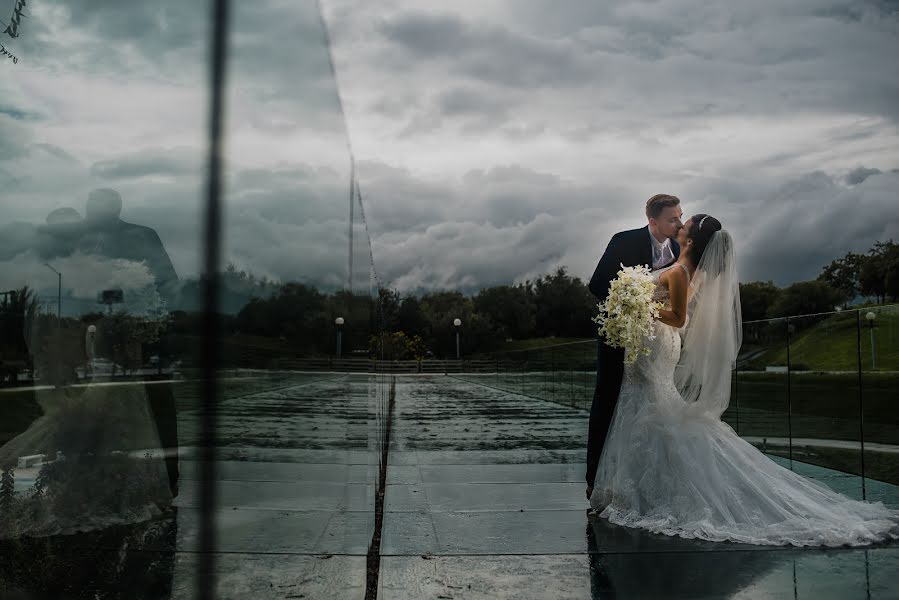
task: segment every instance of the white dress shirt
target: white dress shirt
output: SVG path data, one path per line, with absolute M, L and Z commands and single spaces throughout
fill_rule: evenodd
M 655 270 L 663 267 L 674 261 L 674 256 L 671 247 L 671 241 L 668 237 L 661 244 L 650 231 L 649 235 L 652 245 L 652 269 Z

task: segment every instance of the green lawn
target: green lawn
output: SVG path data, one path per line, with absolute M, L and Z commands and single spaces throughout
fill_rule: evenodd
M 803 328 L 802 319 L 796 319 L 797 331 L 790 341 L 789 356 L 791 364 L 811 370 L 838 371 L 857 370 L 860 350 L 863 370 L 872 370 L 871 332 L 865 319 L 863 309 L 860 340 L 857 324 L 857 317 L 854 311 L 835 314 L 807 328 Z M 899 371 L 899 306 L 871 308 L 877 315 L 874 332 L 874 341 L 877 369 Z M 744 336 L 744 353 L 755 349 L 766 350 L 763 354 L 752 360 L 748 367 L 753 369 L 762 369 L 769 365 L 787 365 L 786 335 L 766 346 L 754 343 L 750 332 L 753 324 Z

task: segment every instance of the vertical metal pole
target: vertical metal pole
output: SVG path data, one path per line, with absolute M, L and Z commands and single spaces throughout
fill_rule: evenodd
M 354 237 L 355 179 L 355 163 L 351 156 L 350 194 L 348 237 L 349 244 L 348 253 L 348 279 L 347 290 L 349 293 L 348 303 L 353 293 L 354 265 L 354 257 L 353 253 Z M 350 316 L 352 319 L 352 312 Z
M 787 338 L 787 385 L 788 407 L 788 452 L 790 467 L 791 471 L 793 468 L 792 427 L 792 409 L 791 386 L 791 365 L 790 348 L 791 342 L 789 316 L 786 318 Z
M 736 418 L 735 427 L 737 435 L 739 436 L 740 424 L 739 418 L 740 414 L 739 397 L 739 380 L 738 376 L 739 370 L 738 364 L 735 364 L 734 373 L 734 386 L 735 406 Z
M 336 354 L 338 359 L 340 359 L 342 355 L 342 330 L 339 329 L 337 333 L 337 341 Z
M 875 346 L 874 329 L 874 325 L 873 320 L 870 324 L 870 338 L 872 358 L 872 370 L 877 370 L 876 363 L 876 353 Z
M 863 500 L 866 500 L 866 481 L 864 435 L 864 415 L 863 392 L 862 360 L 860 346 L 861 348 L 861 311 L 856 309 L 857 339 L 857 360 L 858 382 L 859 423 L 859 428 L 861 461 L 862 489 Z
M 461 356 L 460 351 L 460 335 L 457 327 L 456 334 L 456 354 L 457 360 L 460 360 Z
M 219 279 L 221 244 L 222 208 L 221 204 L 223 131 L 227 44 L 230 0 L 212 0 L 212 32 L 210 54 L 210 93 L 207 186 L 206 192 L 204 241 L 205 257 L 203 288 L 204 311 L 203 315 L 201 364 L 202 386 L 200 413 L 200 465 L 198 562 L 196 597 L 201 600 L 212 600 L 215 596 L 215 554 L 217 541 L 215 528 L 216 486 L 216 453 L 215 449 L 217 425 L 217 370 L 220 362 L 219 325 Z
M 58 328 L 61 321 L 61 281 L 62 277 L 61 273 L 57 273 L 58 277 L 58 305 L 57 318 L 57 322 Z

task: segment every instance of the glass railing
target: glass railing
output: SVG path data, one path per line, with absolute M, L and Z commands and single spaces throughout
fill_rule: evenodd
M 264 6 L 233 2 L 42 7 L 30 11 L 15 46 L 19 62 L 2 61 L 0 126 L 3 209 L 0 226 L 0 489 L 0 588 L 29 597 L 226 597 L 250 558 L 262 554 L 328 556 L 347 585 L 332 592 L 348 598 L 366 584 L 365 562 L 373 541 L 389 417 L 390 380 L 377 370 L 376 340 L 381 332 L 378 285 L 364 211 L 322 16 L 315 0 Z M 297 361 L 332 361 L 340 357 L 373 364 L 358 374 L 296 368 Z M 227 23 L 214 8 L 229 5 L 232 13 Z M 216 61 L 213 47 L 226 48 L 224 64 Z M 214 74 L 225 75 L 223 87 L 210 86 Z M 219 258 L 215 259 L 213 238 L 221 239 Z
M 899 401 L 899 305 L 889 305 L 744 323 L 744 341 L 733 376 L 730 404 L 723 418 L 738 434 L 766 452 L 790 462 L 797 461 L 871 479 L 899 484 L 899 413 L 894 409 Z M 455 377 L 502 390 L 589 411 L 592 402 L 596 376 L 596 341 L 587 341 L 501 352 L 464 361 Z

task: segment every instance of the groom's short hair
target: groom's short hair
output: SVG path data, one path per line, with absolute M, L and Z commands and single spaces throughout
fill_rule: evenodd
M 680 199 L 675 196 L 667 194 L 656 194 L 649 199 L 646 204 L 646 214 L 647 218 L 657 219 L 665 208 L 669 207 L 678 206 L 680 203 Z

